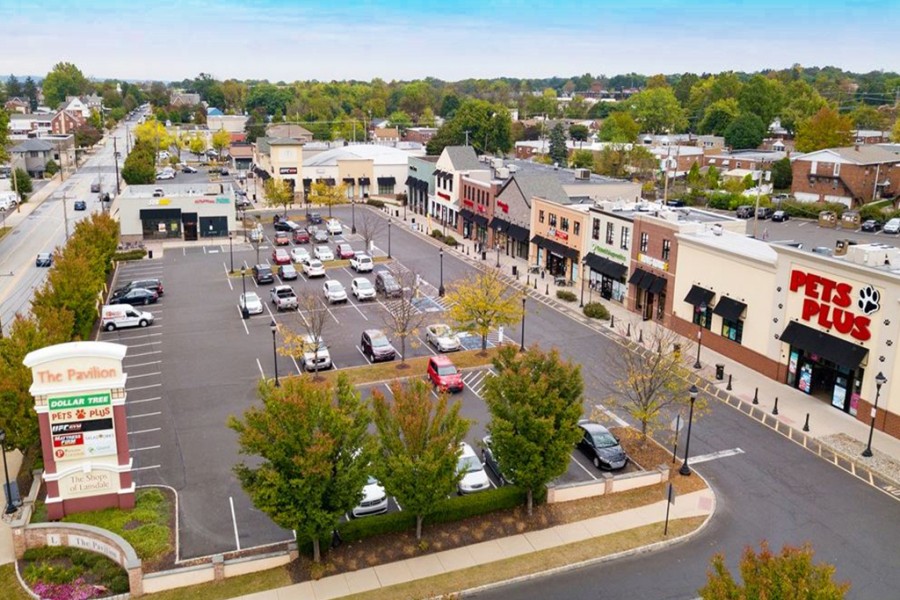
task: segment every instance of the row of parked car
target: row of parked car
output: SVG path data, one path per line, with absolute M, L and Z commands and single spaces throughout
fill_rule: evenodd
M 101 328 L 107 331 L 131 327 L 145 327 L 151 325 L 154 320 L 152 313 L 136 309 L 136 306 L 144 306 L 150 304 L 155 304 L 164 293 L 164 286 L 159 278 L 149 278 L 130 281 L 116 289 L 111 293 L 101 311 Z

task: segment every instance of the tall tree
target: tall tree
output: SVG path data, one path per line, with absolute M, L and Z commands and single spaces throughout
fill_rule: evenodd
M 416 337 L 419 328 L 424 321 L 426 314 L 418 309 L 417 304 L 420 288 L 419 284 L 420 280 L 419 275 L 411 272 L 407 271 L 395 275 L 402 290 L 400 297 L 386 302 L 387 311 L 383 318 L 387 328 L 400 343 L 401 364 L 405 363 L 407 353 L 406 349 L 408 340 Z
M 587 140 L 590 133 L 588 127 L 584 125 L 578 124 L 574 124 L 569 127 L 569 135 L 572 140 L 583 142 Z
M 786 104 L 781 112 L 781 124 L 792 135 L 796 133 L 798 128 L 801 123 L 815 115 L 818 111 L 827 106 L 826 100 L 820 95 L 818 91 L 805 81 L 800 80 L 789 83 L 786 89 Z
M 367 431 L 369 411 L 346 376 L 340 375 L 335 387 L 315 383 L 308 377 L 286 377 L 278 388 L 261 381 L 258 390 L 262 405 L 249 408 L 240 419 L 231 416 L 227 425 L 237 433 L 240 453 L 255 457 L 251 467 L 245 461 L 235 466 L 234 470 L 244 489 L 256 507 L 267 514 L 277 524 L 312 542 L 314 562 L 321 560 L 320 539 L 332 532 L 342 517 L 358 504 L 367 479 L 371 454 L 371 442 Z
M 521 320 L 522 310 L 519 297 L 514 289 L 507 285 L 500 277 L 499 270 L 490 270 L 465 277 L 452 283 L 447 293 L 447 299 L 451 306 L 448 313 L 449 318 L 454 322 L 458 329 L 465 331 L 473 331 L 482 337 L 482 351 L 487 349 L 487 336 L 492 329 L 502 326 L 510 325 Z
M 364 250 L 368 253 L 373 241 L 381 232 L 385 227 L 385 220 L 369 210 L 363 210 L 357 228 L 357 232 L 363 240 Z
M 581 149 L 573 151 L 571 164 L 572 168 L 585 168 L 593 170 L 594 168 L 594 154 L 591 150 Z
M 756 148 L 760 145 L 766 134 L 767 128 L 763 120 L 755 114 L 751 113 L 747 113 L 736 118 L 727 128 L 724 133 L 725 143 L 733 149 L 752 149 Z
M 2 108 L 0 108 L 0 163 L 6 163 L 9 159 L 9 154 L 7 148 L 9 141 L 8 142 L 9 130 L 9 114 Z
M 91 92 L 91 84 L 78 67 L 71 63 L 61 62 L 55 65 L 42 82 L 42 88 L 46 104 L 53 108 L 64 102 L 67 96 L 80 96 Z
M 826 107 L 821 109 L 812 117 L 802 123 L 799 127 L 796 138 L 796 149 L 801 152 L 810 152 L 821 149 L 847 146 L 852 143 L 853 138 L 851 133 L 852 123 L 849 116 L 843 116 L 833 109 Z
M 211 141 L 213 147 L 221 160 L 224 150 L 230 146 L 231 141 L 231 137 L 229 133 L 223 129 L 221 129 L 213 134 Z
M 290 187 L 285 180 L 270 178 L 265 181 L 264 188 L 267 206 L 278 208 L 283 208 L 285 217 L 286 217 L 288 208 L 293 202 L 294 197 Z
M 682 107 L 687 108 L 691 90 L 694 85 L 700 81 L 699 77 L 693 73 L 683 73 L 674 87 L 674 93 Z
M 687 126 L 687 120 L 683 111 L 671 88 L 667 87 L 660 87 L 645 90 L 633 96 L 628 100 L 628 104 L 635 119 L 641 126 L 644 131 L 657 134 L 669 132 L 673 133 L 683 131 Z
M 22 93 L 29 103 L 30 111 L 33 112 L 37 110 L 38 106 L 38 89 L 36 84 L 31 76 L 27 76 L 25 80 L 22 89 Z
M 698 129 L 700 133 L 713 135 L 722 136 L 735 119 L 740 115 L 740 110 L 737 99 L 732 98 L 718 100 L 709 105 L 704 112 L 702 121 L 699 124 Z
M 513 346 L 505 346 L 493 361 L 495 376 L 486 379 L 484 397 L 491 416 L 487 429 L 491 437 L 491 448 L 502 469 L 504 478 L 525 490 L 528 515 L 532 514 L 534 493 L 567 470 L 572 448 L 579 439 L 577 424 L 582 412 L 583 382 L 579 366 L 560 359 L 556 350 L 546 353 L 534 346 L 523 354 Z
M 636 141 L 640 131 L 640 126 L 634 119 L 630 113 L 623 111 L 616 111 L 611 113 L 603 122 L 600 129 L 599 136 L 602 141 L 618 143 L 631 143 Z
M 282 331 L 283 343 L 277 350 L 281 355 L 292 357 L 301 357 L 301 363 L 306 360 L 302 356 L 308 353 L 315 357 L 312 370 L 317 378 L 319 369 L 318 354 L 326 347 L 324 341 L 324 333 L 331 320 L 331 316 L 321 301 L 319 294 L 307 291 L 298 295 L 298 310 L 301 316 L 300 331 L 295 331 L 289 328 Z M 309 370 L 309 365 L 301 364 L 304 370 Z
M 5 88 L 8 98 L 18 97 L 20 98 L 24 95 L 22 83 L 13 75 L 11 74 L 8 78 L 5 84 Z
M 445 146 L 452 145 L 464 145 L 468 139 L 470 144 L 480 151 L 492 154 L 508 152 L 512 146 L 511 137 L 511 120 L 509 112 L 505 107 L 480 100 L 468 99 L 456 110 L 454 116 L 443 124 L 427 144 L 427 152 L 432 155 L 440 154 Z
M 154 118 L 151 118 L 133 128 L 132 132 L 136 140 L 144 142 L 153 148 L 155 152 L 162 150 L 167 150 L 172 144 L 172 137 L 168 132 L 164 124 Z
M 422 378 L 413 378 L 404 382 L 396 381 L 389 386 L 393 400 L 389 401 L 379 389 L 373 389 L 374 422 L 378 436 L 377 458 L 373 463 L 375 474 L 387 491 L 408 511 L 416 516 L 416 540 L 421 539 L 423 520 L 435 511 L 441 501 L 452 493 L 463 475 L 457 469 L 459 445 L 464 439 L 471 423 L 460 416 L 460 401 L 448 405 L 448 395 L 442 393 L 434 401 L 429 387 Z
M 776 79 L 768 78 L 760 74 L 755 74 L 742 88 L 738 97 L 738 102 L 742 113 L 754 114 L 760 118 L 767 129 L 774 119 L 782 111 L 785 101 L 783 84 Z
M 548 154 L 550 161 L 563 168 L 568 167 L 568 152 L 565 133 L 562 123 L 557 123 L 550 132 Z
M 777 161 L 772 164 L 772 180 L 774 188 L 780 190 L 790 189 L 792 185 L 792 169 L 789 157 L 786 157 Z
M 25 170 L 20 167 L 15 167 L 13 171 L 13 178 L 15 183 L 14 188 L 18 190 L 20 202 L 24 202 L 33 191 L 33 182 L 31 176 Z
M 849 114 L 856 129 L 866 129 L 882 131 L 887 129 L 889 124 L 886 113 L 883 112 L 874 107 L 864 104 L 860 104 Z
M 317 181 L 311 185 L 310 192 L 307 197 L 307 201 L 312 204 L 318 206 L 328 206 L 329 219 L 332 215 L 332 206 L 348 202 L 347 192 L 347 188 L 346 184 L 342 183 L 332 186 L 322 181 Z

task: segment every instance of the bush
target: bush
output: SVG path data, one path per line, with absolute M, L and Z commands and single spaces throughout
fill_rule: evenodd
M 607 308 L 599 302 L 592 303 L 589 303 L 584 306 L 583 311 L 586 316 L 593 319 L 609 319 L 610 314 Z
M 366 204 L 377 208 L 382 208 L 386 205 L 383 201 L 376 199 L 374 199 L 370 198 L 366 200 Z
M 731 211 L 736 209 L 739 206 L 748 202 L 748 199 L 739 194 L 718 191 L 710 194 L 708 201 L 708 207 L 711 208 Z
M 52 177 L 59 172 L 60 168 L 58 164 L 54 160 L 50 159 L 45 165 L 45 172 L 48 176 Z
M 568 302 L 573 302 L 578 298 L 574 292 L 567 290 L 557 290 L 556 295 L 558 299 Z
M 127 572 L 112 560 L 103 555 L 71 547 L 56 546 L 33 548 L 26 551 L 23 558 L 25 564 L 23 575 L 26 582 L 37 590 L 43 587 L 39 584 L 48 584 L 54 586 L 78 585 L 85 580 L 107 587 L 112 594 L 121 594 L 129 591 L 129 584 Z M 45 591 L 41 597 L 69 597 L 67 596 L 53 596 Z M 88 598 L 93 596 L 83 596 Z
M 444 243 L 448 245 L 448 246 L 455 247 L 458 245 L 458 241 L 454 237 L 450 236 L 447 236 L 443 238 Z
M 144 258 L 146 254 L 146 250 L 138 248 L 140 249 L 135 249 L 126 251 L 118 252 L 113 255 L 112 260 L 117 261 L 128 261 L 139 260 Z
M 436 228 L 431 232 L 430 236 L 437 239 L 441 239 L 443 238 L 443 234 L 441 230 L 442 229 Z
M 820 211 L 833 211 L 840 217 L 847 208 L 846 205 L 839 203 L 817 202 L 803 202 L 789 199 L 781 202 L 780 205 L 781 210 L 785 210 L 791 217 L 796 217 L 813 219 L 817 219 Z

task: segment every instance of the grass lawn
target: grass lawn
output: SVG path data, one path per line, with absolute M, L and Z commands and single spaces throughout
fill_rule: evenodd
M 11 227 L 0 227 L 0 239 L 2 239 L 11 231 Z
M 31 597 L 20 585 L 14 571 L 15 567 L 13 563 L 0 566 L 0 590 L 2 590 L 2 597 L 6 600 L 31 600 Z
M 293 585 L 288 569 L 281 567 L 264 571 L 231 578 L 221 582 L 215 582 L 184 588 L 180 588 L 143 596 L 145 598 L 156 600 L 180 600 L 186 598 L 193 600 L 214 600 L 225 599 L 281 587 Z

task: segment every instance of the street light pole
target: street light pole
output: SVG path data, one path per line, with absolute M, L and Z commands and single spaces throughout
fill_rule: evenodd
M 690 400 L 689 418 L 684 460 L 679 472 L 683 476 L 691 476 L 691 470 L 689 466 L 689 447 L 691 436 L 692 422 L 692 418 L 694 406 L 698 393 L 698 388 L 693 384 L 689 390 Z
M 527 297 L 523 295 L 522 300 L 522 311 L 521 332 L 520 351 L 525 351 L 525 326 L 526 304 L 526 299 Z
M 16 508 L 13 503 L 11 495 L 11 487 L 9 477 L 6 455 L 5 436 L 6 438 L 5 430 L 0 429 L 0 451 L 3 455 L 3 461 L 5 481 L 5 491 L 6 501 L 5 514 L 12 514 L 16 512 Z
M 875 380 L 876 384 L 876 395 L 875 402 L 871 410 L 870 430 L 866 449 L 862 452 L 862 456 L 867 457 L 872 457 L 873 453 L 871 447 L 878 404 L 882 385 L 888 381 L 880 371 L 876 376 Z
M 500 245 L 501 244 L 497 243 L 495 244 L 496 248 L 497 258 L 495 267 L 500 269 Z
M 229 232 L 229 239 L 230 261 L 230 269 L 229 274 L 234 273 L 233 250 L 233 233 Z
M 445 294 L 445 289 L 443 281 L 443 248 L 440 248 L 439 252 L 440 260 L 440 282 L 438 291 L 439 297 L 443 297 Z
M 392 258 L 391 253 L 391 228 L 392 226 L 391 219 L 389 216 L 388 223 L 388 252 L 387 257 L 388 259 Z
M 702 326 L 697 333 L 697 354 L 696 361 L 693 367 L 695 369 L 701 369 L 700 354 L 702 343 Z
M 273 353 L 275 376 L 275 387 L 280 387 L 278 372 L 277 361 L 277 343 L 276 341 L 277 325 L 273 318 L 270 324 L 270 328 L 272 333 L 273 341 Z
M 351 198 L 351 206 L 352 220 L 351 233 L 356 235 L 357 231 L 355 224 L 355 198 Z

